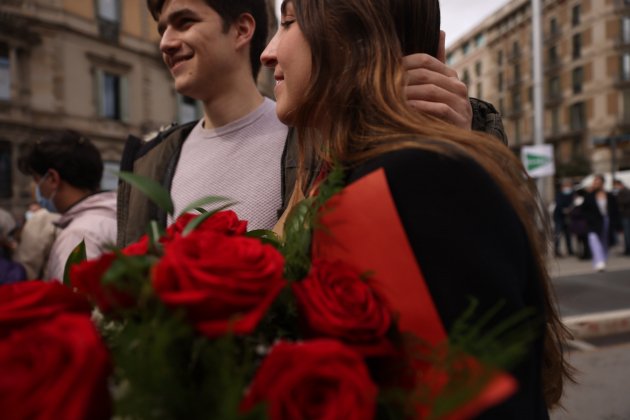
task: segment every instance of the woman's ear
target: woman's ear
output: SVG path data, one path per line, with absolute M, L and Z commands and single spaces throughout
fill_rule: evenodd
M 256 27 L 256 22 L 252 15 L 248 13 L 242 13 L 233 24 L 236 31 L 236 47 L 241 48 L 249 44 L 254 34 Z

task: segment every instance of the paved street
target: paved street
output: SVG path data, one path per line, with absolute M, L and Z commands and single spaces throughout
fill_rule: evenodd
M 582 352 L 572 352 L 569 356 L 574 367 L 578 369 L 578 385 L 570 385 L 566 391 L 564 401 L 565 410 L 553 410 L 551 420 L 630 420 L 630 402 L 628 388 L 628 379 L 630 375 L 630 344 L 620 345 Z
M 630 378 L 630 257 L 619 256 L 619 249 L 613 249 L 607 271 L 602 273 L 594 273 L 590 261 L 581 261 L 572 257 L 551 260 L 549 266 L 563 319 L 572 329 L 577 336 L 576 340 L 571 344 L 569 356 L 572 363 L 577 370 L 577 383 L 567 387 L 563 401 L 565 409 L 554 410 L 551 420 L 630 420 L 630 402 L 628 390 L 628 378 Z

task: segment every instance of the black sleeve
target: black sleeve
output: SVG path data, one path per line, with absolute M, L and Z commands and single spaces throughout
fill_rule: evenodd
M 355 180 L 380 167 L 384 167 L 393 197 L 410 243 L 447 331 L 469 306 L 471 297 L 479 301 L 478 315 L 482 315 L 500 302 L 505 303 L 494 323 L 529 307 L 537 308 L 542 317 L 542 305 L 537 278 L 532 267 L 532 256 L 523 226 L 506 198 L 488 174 L 477 163 L 465 158 L 451 158 L 420 150 L 406 150 L 386 154 L 351 172 L 349 181 Z M 541 396 L 540 372 L 541 356 L 541 340 L 537 341 L 525 361 L 512 372 L 520 384 L 520 392 L 505 403 L 489 411 L 479 418 L 485 419 L 533 419 L 548 418 Z
M 495 108 L 492 104 L 475 98 L 469 98 L 473 114 L 471 128 L 474 130 L 488 133 L 499 139 L 503 143 L 507 145 L 508 141 L 507 135 L 505 131 L 500 113 Z

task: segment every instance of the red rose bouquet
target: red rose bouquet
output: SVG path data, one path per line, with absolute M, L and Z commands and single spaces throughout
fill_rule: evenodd
M 402 306 L 400 297 L 378 286 L 386 283 L 401 284 L 396 275 L 373 276 L 349 256 L 338 258 L 318 235 L 326 203 L 341 189 L 339 172 L 333 171 L 314 197 L 308 198 L 297 207 L 288 221 L 283 242 L 268 231 L 247 232 L 247 224 L 224 205 L 211 212 L 199 208 L 225 199 L 214 197 L 195 202 L 163 232 L 152 222 L 147 234 L 125 249 L 114 249 L 95 260 L 83 261 L 80 245 L 67 264 L 66 284 L 35 282 L 0 287 L 0 366 L 4 372 L 0 380 L 0 406 L 8 407 L 9 418 L 107 418 L 112 414 L 119 418 L 289 419 L 468 418 L 508 396 L 515 384 L 493 367 L 465 355 L 466 340 L 425 333 L 423 329 L 408 328 L 416 313 Z M 167 193 L 149 181 L 123 173 L 120 177 L 148 194 L 156 204 L 172 215 L 173 206 Z M 443 331 L 439 320 L 424 315 L 429 331 Z M 88 301 L 97 308 L 90 322 Z

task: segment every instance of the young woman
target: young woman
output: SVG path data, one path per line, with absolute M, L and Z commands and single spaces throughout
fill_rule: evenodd
M 543 243 L 533 220 L 537 209 L 534 190 L 517 158 L 502 144 L 484 135 L 457 128 L 409 108 L 403 100 L 404 70 L 401 65 L 401 33 L 409 33 L 409 13 L 400 12 L 414 8 L 415 27 L 423 29 L 428 53 L 439 37 L 439 6 L 437 0 L 285 0 L 282 5 L 281 27 L 260 58 L 263 63 L 275 69 L 277 113 L 282 122 L 297 128 L 302 142 L 317 145 L 323 160 L 330 162 L 335 159 L 345 164 L 348 185 L 380 168 L 384 169 L 400 219 L 447 332 L 469 305 L 470 296 L 479 300 L 478 314 L 483 314 L 500 302 L 505 302 L 495 322 L 527 308 L 535 308 L 540 318 L 540 335 L 521 364 L 512 372 L 519 382 L 519 392 L 505 403 L 486 412 L 481 418 L 512 419 L 548 419 L 547 409 L 559 401 L 567 369 L 561 350 L 563 330 L 553 303 L 543 256 Z

